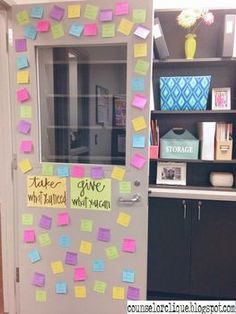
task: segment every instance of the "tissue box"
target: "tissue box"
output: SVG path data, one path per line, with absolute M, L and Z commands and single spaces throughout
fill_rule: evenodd
M 161 110 L 206 110 L 208 96 L 211 79 L 211 76 L 174 76 L 170 77 L 160 77 L 160 104 Z

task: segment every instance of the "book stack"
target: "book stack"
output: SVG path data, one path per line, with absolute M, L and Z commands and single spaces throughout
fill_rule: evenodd
M 159 153 L 159 126 L 157 124 L 157 120 L 151 120 L 151 124 L 150 141 L 150 159 L 158 159 Z

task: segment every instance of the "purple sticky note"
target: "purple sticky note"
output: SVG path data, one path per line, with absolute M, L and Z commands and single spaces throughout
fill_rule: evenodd
M 135 240 L 126 238 L 127 239 L 123 239 L 122 247 L 122 251 L 125 252 L 134 253 L 136 250 L 136 244 Z
M 94 179 L 100 179 L 104 178 L 104 171 L 102 167 L 92 167 L 91 170 L 91 177 Z
M 72 166 L 71 171 L 71 176 L 74 177 L 80 178 L 84 177 L 85 173 L 85 168 L 81 166 Z
M 21 120 L 18 124 L 17 129 L 19 130 L 17 131 L 23 134 L 28 134 L 30 132 L 31 128 L 31 123 L 27 121 L 23 120 Z
M 22 52 L 27 51 L 27 43 L 26 39 L 16 39 L 15 42 L 15 51 L 18 52 Z
M 40 20 L 42 21 L 38 21 L 36 25 L 36 28 L 37 32 L 48 32 L 50 28 L 50 22 L 46 20 Z
M 96 36 L 97 34 L 97 25 L 94 23 L 88 23 L 90 24 L 85 24 L 84 27 L 84 36 Z
M 146 158 L 140 154 L 136 153 L 135 156 L 134 154 L 131 160 L 131 164 L 134 168 L 141 169 L 143 168 L 146 162 Z
M 132 104 L 135 107 L 139 109 L 143 109 L 145 106 L 147 102 L 147 97 L 143 95 L 140 94 L 136 94 L 134 97 Z
M 57 225 L 60 226 L 65 226 L 69 224 L 69 214 L 66 212 L 62 212 L 64 213 L 59 213 L 57 217 Z
M 98 233 L 97 239 L 100 241 L 109 242 L 110 240 L 111 234 L 110 229 L 103 228 L 99 228 Z
M 50 17 L 53 19 L 57 21 L 61 21 L 64 15 L 65 11 L 63 8 L 56 5 L 55 4 L 51 10 L 50 15 Z
M 36 231 L 29 229 L 31 230 L 24 230 L 24 242 L 27 243 L 34 243 L 36 239 L 35 232 Z
M 128 15 L 129 13 L 129 5 L 127 1 L 122 1 L 124 2 L 117 2 L 115 6 L 115 15 L 119 16 L 124 15 Z
M 22 142 L 21 140 L 20 148 L 20 152 L 23 153 L 31 153 L 33 149 L 33 144 L 31 140 L 23 140 Z
M 109 9 L 105 9 L 100 11 L 99 20 L 102 22 L 112 21 L 113 19 L 113 11 Z
M 49 230 L 51 229 L 52 219 L 51 217 L 44 215 L 42 215 L 39 222 L 39 226 L 44 229 Z
M 138 288 L 133 287 L 129 286 L 128 285 L 127 294 L 127 299 L 132 300 L 139 300 L 140 296 L 140 289 Z
M 30 96 L 28 91 L 27 88 L 24 88 L 17 91 L 17 101 L 22 103 L 23 102 L 27 101 L 28 99 L 29 101 Z
M 66 252 L 65 263 L 65 264 L 70 265 L 76 265 L 77 263 L 78 254 L 73 252 Z
M 150 29 L 147 28 L 141 25 L 139 25 L 134 32 L 135 35 L 143 39 L 146 39 L 150 33 Z
M 86 271 L 84 267 L 79 267 L 81 268 L 75 268 L 74 273 L 74 281 L 85 281 L 87 277 Z
M 35 286 L 40 287 L 44 287 L 45 285 L 45 275 L 41 273 L 35 272 L 33 276 L 32 284 Z

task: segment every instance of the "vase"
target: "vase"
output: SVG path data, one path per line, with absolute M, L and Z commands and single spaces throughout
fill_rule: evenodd
M 185 55 L 186 59 L 194 59 L 195 54 L 196 50 L 196 44 L 197 46 L 196 39 L 196 34 L 195 34 L 190 33 L 185 36 Z

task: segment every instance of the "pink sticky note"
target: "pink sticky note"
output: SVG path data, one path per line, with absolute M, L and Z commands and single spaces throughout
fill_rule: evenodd
M 28 99 L 29 101 L 30 96 L 28 91 L 27 88 L 24 88 L 17 91 L 17 101 L 22 103 L 23 102 L 27 101 Z
M 134 253 L 136 250 L 136 244 L 135 240 L 131 239 L 126 239 L 128 238 L 124 239 L 123 240 L 122 247 L 122 251 L 125 252 Z
M 142 109 L 144 108 L 147 102 L 147 97 L 139 94 L 136 94 L 134 97 L 132 104 L 133 106 L 137 108 Z
M 27 44 L 26 39 L 16 39 L 15 42 L 15 50 L 16 52 L 20 52 L 27 51 Z
M 35 235 L 35 231 L 33 230 L 24 230 L 24 242 L 27 243 L 34 243 L 36 238 Z
M 104 178 L 104 171 L 102 167 L 92 167 L 91 172 L 91 177 L 94 179 L 100 179 Z
M 30 132 L 31 128 L 31 123 L 27 121 L 23 120 L 21 120 L 18 124 L 17 129 L 19 130 L 17 131 L 23 134 L 28 134 Z
M 75 268 L 74 273 L 74 281 L 85 281 L 87 277 L 85 268 L 83 267 L 79 267 L 81 268 Z
M 136 153 L 135 156 L 134 154 L 131 160 L 131 165 L 136 168 L 139 169 L 143 168 L 144 164 L 145 166 L 146 158 L 140 154 Z
M 143 39 L 146 39 L 148 36 L 150 32 L 151 31 L 147 28 L 141 25 L 139 25 L 134 32 L 135 35 Z
M 85 173 L 85 171 L 84 167 L 80 166 L 73 166 L 71 169 L 71 176 L 74 177 L 80 178 L 84 177 Z
M 115 15 L 119 15 L 117 16 L 124 15 L 128 15 L 129 13 L 129 5 L 127 1 L 122 1 L 124 2 L 117 2 L 115 8 Z
M 150 148 L 150 159 L 158 159 L 158 146 L 151 145 Z
M 108 9 L 104 9 L 106 10 L 101 10 L 100 13 L 99 18 L 101 22 L 103 22 L 112 21 L 113 17 L 113 11 Z
M 20 147 L 20 152 L 23 153 L 31 153 L 33 149 L 33 144 L 31 140 L 25 140 L 21 142 Z
M 60 226 L 64 226 L 68 225 L 70 220 L 69 215 L 67 212 L 62 212 L 64 213 L 59 213 L 57 217 L 57 225 Z
M 40 20 L 42 21 L 38 21 L 36 25 L 36 30 L 39 32 L 48 32 L 50 28 L 50 22 L 46 20 Z
M 96 36 L 97 34 L 97 25 L 94 23 L 88 23 L 90 24 L 85 24 L 84 27 L 84 36 Z

